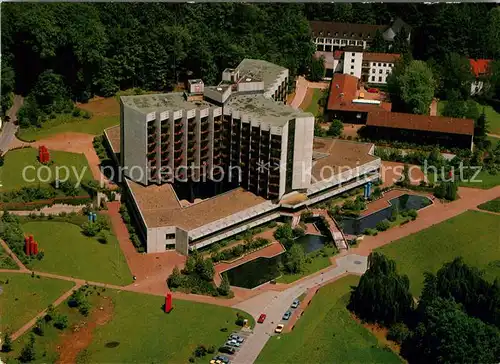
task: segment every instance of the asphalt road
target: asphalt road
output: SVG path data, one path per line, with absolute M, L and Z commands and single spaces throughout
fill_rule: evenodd
M 337 266 L 319 275 L 304 280 L 300 283 L 282 292 L 267 291 L 262 294 L 234 306 L 251 314 L 256 320 L 261 313 L 265 313 L 267 316 L 265 321 L 262 325 L 257 323 L 252 335 L 250 335 L 232 360 L 233 364 L 250 364 L 255 361 L 271 336 L 275 335 L 274 330 L 280 322 L 283 315 L 289 308 L 294 299 L 298 297 L 309 289 L 335 278 L 347 272 L 361 274 L 365 272 L 367 267 L 367 257 L 351 254 L 349 254 L 337 259 Z

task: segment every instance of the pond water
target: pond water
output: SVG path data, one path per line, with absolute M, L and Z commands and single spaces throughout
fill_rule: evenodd
M 326 236 L 309 234 L 296 239 L 295 242 L 299 244 L 303 247 L 304 251 L 306 254 L 321 249 L 325 244 L 327 240 Z
M 345 234 L 358 235 L 363 233 L 368 228 L 375 228 L 378 222 L 391 217 L 392 210 L 394 206 L 397 206 L 400 212 L 411 210 L 413 209 L 418 210 L 431 204 L 432 203 L 430 199 L 424 196 L 405 194 L 396 198 L 389 200 L 390 206 L 378 211 L 364 217 L 352 218 L 346 218 L 339 221 Z
M 282 259 L 283 253 L 271 258 L 260 257 L 226 271 L 229 281 L 231 285 L 246 288 L 253 288 L 277 278 L 281 275 L 279 268 Z M 328 240 L 326 237 L 319 235 L 314 235 L 308 234 L 295 240 L 295 243 L 300 244 L 303 248 L 306 254 L 317 250 L 321 249 Z

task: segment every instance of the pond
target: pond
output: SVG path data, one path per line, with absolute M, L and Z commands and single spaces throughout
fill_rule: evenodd
M 430 199 L 424 196 L 405 194 L 396 198 L 389 200 L 390 206 L 363 217 L 353 218 L 345 218 L 340 221 L 344 233 L 352 235 L 358 235 L 363 233 L 367 228 L 375 228 L 378 222 L 391 217 L 393 207 L 397 206 L 400 212 L 411 210 L 418 210 L 433 203 Z
M 247 288 L 253 288 L 277 278 L 281 275 L 279 268 L 284 252 L 274 257 L 269 258 L 261 257 L 235 267 L 226 271 L 229 281 L 232 286 Z M 295 240 L 295 243 L 300 244 L 303 248 L 306 254 L 321 249 L 329 239 L 321 235 L 317 235 L 307 234 Z
M 304 251 L 306 254 L 321 249 L 325 244 L 328 240 L 325 236 L 321 235 L 308 234 L 296 239 L 295 242 L 303 247 Z

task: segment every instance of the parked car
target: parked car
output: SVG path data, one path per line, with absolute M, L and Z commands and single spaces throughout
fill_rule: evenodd
M 266 319 L 267 315 L 262 313 L 259 317 L 257 322 L 260 323 L 264 323 L 265 319 Z
M 291 316 L 291 311 L 286 311 L 282 318 L 284 320 L 288 320 Z
M 281 333 L 283 330 L 284 326 L 283 324 L 279 324 L 275 329 L 275 333 Z
M 297 308 L 299 306 L 300 302 L 297 298 L 296 300 L 294 300 L 291 306 L 293 308 Z
M 229 354 L 231 355 L 235 353 L 236 351 L 237 350 L 233 347 L 229 346 L 224 346 L 220 348 L 219 347 L 219 352 Z
M 225 345 L 228 346 L 238 347 L 240 346 L 240 342 L 239 344 L 236 340 L 230 340 L 226 342 Z
M 213 358 L 216 360 L 219 360 L 226 364 L 230 362 L 229 358 L 225 357 L 227 356 L 221 355 L 219 355 Z
M 376 88 L 369 88 L 367 91 L 370 93 L 377 93 L 380 91 Z
M 228 340 L 231 341 L 235 341 L 241 344 L 242 343 L 244 342 L 244 338 L 240 337 L 239 335 L 233 334 L 229 336 Z

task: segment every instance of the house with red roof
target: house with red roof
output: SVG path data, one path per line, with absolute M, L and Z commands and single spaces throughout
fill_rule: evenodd
M 475 76 L 475 80 L 471 84 L 471 95 L 476 95 L 482 93 L 486 80 L 489 75 L 489 68 L 492 60 L 488 59 L 469 59 L 470 64 L 472 72 Z

